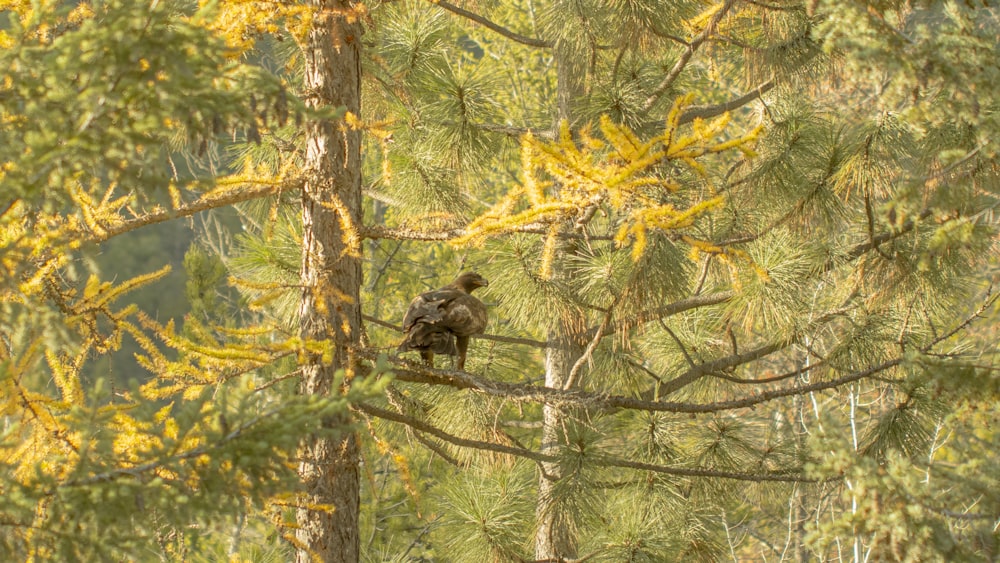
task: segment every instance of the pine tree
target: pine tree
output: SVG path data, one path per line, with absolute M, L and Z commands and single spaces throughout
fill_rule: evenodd
M 967 488 L 968 468 L 944 469 L 937 454 L 944 428 L 967 428 L 954 407 L 973 381 L 990 389 L 986 405 L 995 404 L 995 379 L 968 331 L 991 309 L 982 259 L 994 250 L 996 173 L 992 92 L 981 94 L 995 76 L 996 14 L 990 6 L 726 2 L 712 4 L 647 2 L 457 5 L 391 4 L 377 10 L 367 119 L 393 131 L 372 140 L 371 194 L 387 207 L 366 234 L 384 241 L 369 258 L 380 273 L 382 302 L 395 293 L 396 319 L 413 291 L 408 260 L 444 257 L 425 270 L 430 288 L 469 263 L 490 277 L 497 333 L 482 340 L 469 375 L 398 364 L 395 390 L 384 406 L 362 406 L 370 415 L 405 424 L 441 458 L 475 471 L 444 489 L 444 523 L 430 541 L 476 546 L 454 557 L 511 560 L 621 559 L 718 560 L 728 551 L 779 556 L 786 537 L 799 558 L 850 553 L 887 558 L 991 557 L 997 539 L 984 528 L 996 506 L 971 514 L 941 496 L 954 485 L 968 504 L 994 482 L 990 476 Z M 915 484 L 934 470 L 949 474 L 939 489 Z M 423 244 L 448 239 L 455 246 L 428 254 Z M 502 508 L 535 504 L 534 519 Z
M 164 558 L 235 556 L 249 535 L 280 536 L 298 560 L 717 560 L 726 558 L 989 560 L 997 554 L 995 462 L 998 436 L 987 424 L 996 414 L 995 303 L 986 287 L 995 267 L 997 16 L 993 5 L 785 1 L 667 2 L 652 0 L 463 3 L 227 0 L 196 10 L 186 2 L 11 5 L 11 26 L 3 32 L 2 190 L 15 201 L 3 211 L 4 344 L 3 549 L 19 558 L 127 558 L 154 551 Z M 241 232 L 213 258 L 189 252 L 194 312 L 181 329 L 119 302 L 166 270 L 111 284 L 91 271 L 85 252 L 131 230 L 227 206 L 238 209 Z M 474 341 L 465 372 L 396 356 L 400 317 L 410 298 L 468 268 L 487 275 L 490 333 Z M 82 358 L 115 353 L 126 334 L 138 341 L 149 379 L 127 391 L 87 383 Z M 222 264 L 241 299 L 234 308 L 209 299 Z

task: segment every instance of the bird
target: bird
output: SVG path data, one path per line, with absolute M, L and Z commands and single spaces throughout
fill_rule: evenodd
M 426 363 L 432 367 L 435 353 L 457 356 L 456 368 L 463 372 L 470 335 L 482 333 L 487 323 L 488 317 L 486 306 L 470 293 L 476 289 L 490 285 L 487 279 L 474 272 L 463 272 L 453 282 L 438 289 L 422 293 L 413 299 L 404 316 L 403 323 L 404 339 L 398 348 L 399 353 L 417 349 Z

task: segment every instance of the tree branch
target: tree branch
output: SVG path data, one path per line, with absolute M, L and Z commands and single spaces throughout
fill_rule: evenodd
M 775 83 L 773 79 L 759 85 L 745 94 L 731 100 L 718 104 L 692 106 L 687 108 L 681 115 L 679 119 L 680 124 L 688 123 L 698 118 L 705 119 L 711 118 L 739 108 L 752 101 L 756 100 L 775 87 Z
M 671 86 L 678 77 L 698 49 L 710 36 L 719 22 L 727 13 L 734 4 L 736 0 L 726 0 L 719 10 L 711 18 L 705 28 L 698 36 L 688 43 L 687 47 L 673 67 L 663 80 L 646 100 L 642 108 L 643 112 L 648 112 Z
M 366 414 L 406 425 L 415 430 L 429 434 L 457 446 L 506 454 L 529 459 L 538 463 L 547 462 L 552 464 L 562 460 L 559 456 L 544 454 L 524 448 L 489 442 L 464 438 L 450 434 L 421 420 L 364 403 L 356 403 L 354 407 Z M 712 477 L 754 482 L 817 482 L 817 480 L 803 477 L 795 474 L 778 473 L 753 474 L 705 469 L 673 467 L 602 456 L 590 458 L 590 462 L 597 466 L 624 468 L 687 477 Z
M 171 210 L 166 210 L 139 216 L 129 220 L 125 220 L 105 228 L 103 233 L 95 233 L 90 239 L 95 242 L 103 242 L 111 238 L 142 227 L 191 216 L 197 213 L 263 197 L 302 185 L 299 181 L 288 184 L 259 184 L 240 190 L 227 190 L 210 192 L 195 201 Z
M 517 33 L 501 26 L 491 20 L 443 0 L 428 0 L 433 4 L 437 5 L 446 10 L 483 26 L 507 38 L 524 45 L 540 48 L 550 48 L 554 45 L 552 42 L 526 36 Z
M 851 373 L 836 379 L 803 386 L 794 385 L 750 395 L 739 399 L 710 403 L 673 402 L 587 392 L 580 390 L 566 390 L 528 384 L 509 383 L 491 380 L 465 372 L 437 369 L 395 358 L 389 356 L 388 361 L 395 366 L 392 371 L 396 380 L 405 382 L 448 386 L 457 389 L 468 389 L 517 402 L 528 402 L 571 406 L 612 411 L 618 409 L 691 414 L 701 414 L 748 408 L 780 398 L 835 388 L 876 374 L 901 364 L 903 358 L 895 358 L 864 370 Z M 379 354 L 371 350 L 355 350 L 357 357 L 375 360 Z
M 407 240 L 422 241 L 447 241 L 464 236 L 467 232 L 464 227 L 459 227 L 430 231 L 417 228 L 401 227 L 388 227 L 380 225 L 364 226 L 361 233 L 364 238 L 375 239 Z M 506 228 L 505 232 L 510 233 L 549 234 L 549 225 L 540 223 L 534 223 Z M 613 240 L 613 235 L 590 235 L 573 232 L 558 233 L 557 238 L 580 240 Z

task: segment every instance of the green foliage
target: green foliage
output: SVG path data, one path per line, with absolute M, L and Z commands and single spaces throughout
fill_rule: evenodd
M 105 185 L 117 185 L 125 191 L 137 188 L 133 197 L 162 196 L 170 180 L 165 143 L 175 131 L 182 130 L 189 139 L 202 140 L 250 123 L 253 117 L 244 101 L 247 89 L 259 89 L 267 83 L 252 67 L 226 63 L 226 46 L 199 26 L 199 15 L 180 19 L 167 2 L 153 8 L 132 2 L 107 2 L 91 8 L 85 4 L 70 12 L 69 6 L 34 11 L 22 18 L 8 11 L 7 45 L 2 51 L 2 105 L 5 109 L 0 158 L 4 165 L 4 197 L 63 203 L 68 200 L 66 186 L 80 182 L 86 186 L 95 175 Z M 52 26 L 67 26 L 64 32 L 52 34 Z
M 288 538 L 297 491 L 296 449 L 305 435 L 358 433 L 363 454 L 361 534 L 365 560 L 475 560 L 714 561 L 728 559 L 993 560 L 998 552 L 997 433 L 996 305 L 985 288 L 996 274 L 998 24 L 995 5 L 965 2 L 719 2 L 640 0 L 447 3 L 385 2 L 325 13 L 303 3 L 227 0 L 195 9 L 190 2 L 5 3 L 10 23 L 0 32 L 0 191 L 13 203 L 0 211 L 0 383 L 4 428 L 0 449 L 0 554 L 20 559 L 286 560 L 296 548 Z M 364 133 L 365 224 L 350 226 L 365 254 L 358 372 L 323 398 L 296 396 L 300 363 L 334 357 L 330 342 L 298 339 L 303 230 L 298 207 L 308 128 L 302 117 Z M 465 375 L 394 357 L 403 312 L 412 297 L 472 268 L 491 280 L 479 294 L 491 308 L 490 334 L 473 340 Z M 308 31 L 338 21 L 365 21 L 362 115 L 345 118 L 337 108 L 302 109 L 313 92 L 298 92 Z M 236 204 L 239 222 L 201 223 L 183 261 L 188 285 L 164 290 L 169 259 L 146 252 L 163 241 L 136 228 Z M 144 370 L 126 386 L 87 376 L 86 359 L 104 376 L 112 354 L 131 354 Z M 357 425 L 328 427 L 354 404 L 361 407 Z M 543 545 L 546 525 L 565 545 Z

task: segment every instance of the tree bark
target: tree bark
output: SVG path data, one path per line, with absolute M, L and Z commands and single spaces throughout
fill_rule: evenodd
M 559 463 L 542 462 L 536 506 L 535 559 L 539 561 L 559 561 L 576 559 L 578 539 L 573 517 L 560 505 L 556 490 L 563 473 Z M 568 317 L 557 319 L 548 332 L 545 363 L 545 386 L 561 390 L 565 386 L 573 366 L 582 354 L 582 348 L 577 342 L 577 335 L 586 324 L 579 319 L 572 319 Z M 558 42 L 553 50 L 557 68 L 557 122 L 554 130 L 558 131 L 558 121 L 573 122 L 575 102 L 583 90 L 583 71 L 579 55 L 563 42 Z M 546 403 L 543 407 L 541 454 L 558 455 L 565 444 L 562 434 L 567 424 L 565 408 Z M 560 262 L 575 251 L 575 244 L 564 240 L 553 266 L 555 279 L 564 276 Z
M 555 462 L 542 462 L 536 509 L 535 559 L 539 561 L 560 561 L 577 558 L 577 541 L 573 519 L 560 505 L 556 491 L 558 481 L 563 477 L 561 465 Z M 550 332 L 545 361 L 546 387 L 561 389 L 568 378 L 571 369 L 581 354 L 580 347 L 573 342 L 569 328 L 565 322 L 559 322 Z M 546 403 L 543 407 L 543 423 L 540 453 L 547 455 L 557 455 L 564 444 L 562 432 L 566 425 L 564 408 Z
M 328 341 L 332 347 L 332 361 L 325 363 L 319 354 L 304 360 L 299 392 L 310 396 L 342 392 L 334 386 L 335 374 L 342 369 L 349 379 L 355 372 L 350 351 L 359 341 L 361 316 L 360 306 L 361 264 L 357 233 L 345 232 L 361 224 L 360 132 L 340 120 L 313 120 L 306 124 L 305 182 L 302 192 L 303 244 L 301 270 L 302 295 L 299 308 L 300 334 L 303 338 Z M 314 436 L 305 440 L 301 446 L 299 472 L 306 493 L 297 511 L 297 562 L 357 562 L 359 558 L 359 454 L 357 438 L 351 432 Z M 362 25 L 354 13 L 355 3 L 348 0 L 310 0 L 310 4 L 317 12 L 304 49 L 305 66 L 304 89 L 306 103 L 313 108 L 342 108 L 356 115 L 360 115 L 360 56 Z M 345 428 L 350 421 L 346 415 L 323 421 L 327 429 Z

